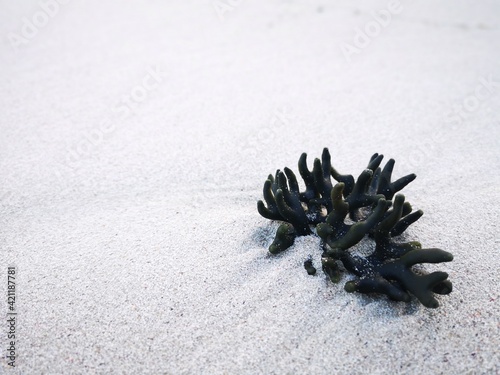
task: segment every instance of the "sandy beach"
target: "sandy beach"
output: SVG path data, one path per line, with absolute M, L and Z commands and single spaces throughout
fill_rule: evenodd
M 212 0 L 120 2 L 112 0 L 97 2 L 47 0 L 15 2 L 1 0 L 0 5 L 0 216 L 1 374 L 500 374 L 500 221 L 500 62 L 500 4 L 495 1 L 319 1 L 315 0 L 245 1 Z M 267 175 L 287 166 L 296 171 L 300 153 L 308 152 L 309 167 L 327 146 L 337 170 L 359 176 L 375 152 L 396 160 L 395 178 L 414 172 L 418 177 L 402 191 L 414 209 L 424 210 L 424 216 L 407 230 L 406 238 L 453 253 L 453 262 L 423 266 L 428 271 L 446 271 L 454 288 L 451 294 L 437 297 L 440 307 L 427 309 L 414 299 L 409 303 L 389 301 L 385 296 L 346 293 L 343 285 L 354 276 L 344 272 L 339 284 L 333 284 L 321 270 L 320 238 L 315 235 L 299 237 L 291 248 L 276 256 L 267 252 L 279 223 L 262 218 L 256 210 Z M 8 266 L 15 267 L 15 339 L 9 339 Z M 310 256 L 319 273 L 309 277 L 302 264 Z M 7 359 L 12 340 L 16 349 L 14 361 Z

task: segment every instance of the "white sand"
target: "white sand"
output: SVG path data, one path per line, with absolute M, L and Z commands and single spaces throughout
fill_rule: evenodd
M 491 374 L 500 372 L 499 208 L 500 5 L 495 1 L 403 1 L 403 9 L 349 64 L 341 52 L 342 41 L 351 43 L 358 27 L 363 28 L 373 19 L 370 12 L 387 8 L 386 1 L 275 1 L 243 1 L 220 20 L 211 1 L 89 2 L 71 1 L 16 50 L 9 41 L 9 32 L 20 34 L 24 17 L 30 19 L 41 9 L 37 1 L 0 1 L 1 136 L 0 141 L 0 293 L 5 296 L 6 264 L 18 265 L 18 368 L 11 371 L 2 359 L 0 369 L 7 374 L 383 374 Z M 319 263 L 318 237 L 302 237 L 282 256 L 270 256 L 267 251 L 277 225 L 259 216 L 255 207 L 267 174 L 285 166 L 294 168 L 302 151 L 309 152 L 310 162 L 329 146 L 334 164 L 341 172 L 359 174 L 374 151 L 396 159 L 396 177 L 415 172 L 419 177 L 403 192 L 414 207 L 425 210 L 425 216 L 409 230 L 408 239 L 421 241 L 424 247 L 439 247 L 455 254 L 454 262 L 425 267 L 448 272 L 455 288 L 452 294 L 438 297 L 441 306 L 433 311 L 418 304 L 391 303 L 387 299 L 347 293 L 342 289 L 348 275 L 337 285 L 328 282 L 322 272 L 311 278 L 301 265 L 309 254 Z M 153 86 L 131 114 L 123 106 L 124 96 L 140 98 L 143 79 Z M 475 96 L 475 88 L 490 76 L 497 84 Z M 149 70 L 157 65 L 163 73 L 155 82 Z M 0 342 L 5 356 L 6 335 L 4 322 Z M 465 103 L 468 109 L 458 119 L 453 117 Z M 103 141 L 95 130 L 107 129 Z M 95 146 L 89 146 L 86 137 L 93 137 Z

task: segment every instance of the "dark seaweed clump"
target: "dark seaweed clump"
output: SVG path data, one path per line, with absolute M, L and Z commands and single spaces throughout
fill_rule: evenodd
M 269 251 L 274 254 L 284 251 L 293 244 L 296 237 L 313 234 L 313 227 L 322 240 L 322 268 L 333 282 L 339 282 L 341 275 L 339 265 L 340 261 L 346 270 L 357 276 L 355 280 L 345 283 L 346 292 L 377 293 L 386 294 L 391 300 L 409 302 L 411 293 L 426 307 L 435 308 L 439 305 L 433 294 L 449 294 L 453 288 L 446 272 L 434 272 L 427 274 L 412 268 L 415 264 L 448 262 L 453 259 L 452 254 L 437 248 L 423 248 L 419 242 L 399 242 L 394 240 L 423 215 L 422 210 L 414 211 L 403 195 L 397 193 L 416 178 L 413 173 L 392 182 L 392 174 L 395 161 L 391 158 L 381 170 L 380 165 L 384 155 L 373 154 L 366 168 L 355 181 L 353 175 L 342 175 L 332 166 L 329 150 L 324 148 L 321 160 L 315 158 L 312 172 L 307 167 L 307 155 L 303 152 L 298 163 L 299 172 L 305 184 L 305 191 L 300 192 L 296 175 L 288 168 L 268 176 L 263 189 L 264 201 L 258 201 L 258 211 L 265 218 L 284 222 L 279 227 Z M 350 249 L 364 238 L 370 238 L 375 243 L 375 250 L 368 256 L 355 255 Z M 312 262 L 308 260 L 304 265 L 309 274 L 314 274 Z M 332 176 L 336 183 L 332 184 Z

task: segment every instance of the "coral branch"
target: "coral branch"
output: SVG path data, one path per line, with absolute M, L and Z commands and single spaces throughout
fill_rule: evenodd
M 275 193 L 277 189 L 277 185 L 272 175 L 269 175 L 264 185 L 263 192 L 265 202 L 266 200 L 267 207 L 265 206 L 263 201 L 259 200 L 258 203 L 258 212 L 264 217 L 271 220 L 284 220 L 284 219 L 279 212 L 276 201 L 275 197 Z
M 272 244 L 270 245 L 269 250 L 272 254 L 276 254 L 285 250 L 289 247 L 292 246 L 297 236 L 297 234 L 293 226 L 289 223 L 284 223 L 279 226 L 275 238 Z
M 343 262 L 349 264 L 351 268 L 355 266 L 357 270 L 362 269 L 358 274 L 361 279 L 346 283 L 345 290 L 349 292 L 376 293 L 386 294 L 392 299 L 400 301 L 409 301 L 409 296 L 405 293 L 400 292 L 405 290 L 416 296 L 424 306 L 431 308 L 437 308 L 439 305 L 433 294 L 447 294 L 451 292 L 452 288 L 451 283 L 447 280 L 448 274 L 444 272 L 435 272 L 425 275 L 418 275 L 412 271 L 411 267 L 416 264 L 421 263 L 435 263 L 448 262 L 454 259 L 452 254 L 439 249 L 434 248 L 432 249 L 416 249 L 408 251 L 405 255 L 398 259 L 382 262 L 377 262 L 376 258 L 370 259 L 371 267 L 362 267 L 367 264 L 361 258 L 352 256 L 347 256 L 351 259 L 343 259 Z
M 403 177 L 391 183 L 392 174 L 395 162 L 394 159 L 390 159 L 385 166 L 382 171 L 380 176 L 378 188 L 378 193 L 384 195 L 389 201 L 393 197 L 395 193 L 401 190 L 416 178 L 416 174 L 411 174 Z
M 435 272 L 428 274 L 417 274 L 411 269 L 415 264 L 449 262 L 454 258 L 451 254 L 437 248 L 423 249 L 418 241 L 396 242 L 394 238 L 402 234 L 424 214 L 421 210 L 414 212 L 403 194 L 395 194 L 416 178 L 411 174 L 391 182 L 395 162 L 391 158 L 384 167 L 379 168 L 384 155 L 375 154 L 371 157 L 367 167 L 356 180 L 350 175 L 342 175 L 332 166 L 330 152 L 325 148 L 320 159 L 314 159 L 312 171 L 307 168 L 307 154 L 303 153 L 298 161 L 298 168 L 305 185 L 305 191 L 300 192 L 298 180 L 292 170 L 285 168 L 283 173 L 279 170 L 265 181 L 263 191 L 264 201 L 258 201 L 258 211 L 265 218 L 282 221 L 269 251 L 275 255 L 293 245 L 296 237 L 312 234 L 311 226 L 316 226 L 316 233 L 322 240 L 322 269 L 332 282 L 339 282 L 341 278 L 339 263 L 359 278 L 345 283 L 345 290 L 349 292 L 374 293 L 386 294 L 391 300 L 409 302 L 413 294 L 425 307 L 434 308 L 439 306 L 434 294 L 449 294 L 453 289 L 446 272 Z M 375 250 L 368 256 L 358 256 L 350 249 L 365 238 L 372 238 L 375 244 Z M 310 258 L 303 264 L 309 274 L 316 274 Z M 332 177 L 337 183 L 332 185 Z

